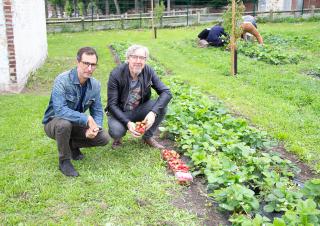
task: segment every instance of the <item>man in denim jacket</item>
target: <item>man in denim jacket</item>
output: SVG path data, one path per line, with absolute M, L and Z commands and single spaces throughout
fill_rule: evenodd
M 77 176 L 79 175 L 72 165 L 71 160 L 82 160 L 85 156 L 81 153 L 80 148 L 84 147 L 103 146 L 107 144 L 109 140 L 109 136 L 107 132 L 102 129 L 103 119 L 103 112 L 100 95 L 100 83 L 91 76 L 96 68 L 98 59 L 96 51 L 90 47 L 80 48 L 77 54 L 77 67 L 61 74 L 56 78 L 53 87 L 49 104 L 46 111 L 43 119 L 44 129 L 47 135 L 51 138 L 56 140 L 59 153 L 59 169 L 67 176 Z M 90 116 L 84 113 L 88 108 L 90 112 Z

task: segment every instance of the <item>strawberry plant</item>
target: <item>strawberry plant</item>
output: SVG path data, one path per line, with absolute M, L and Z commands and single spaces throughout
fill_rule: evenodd
M 282 184 L 278 183 L 276 188 L 275 189 L 271 191 L 271 193 L 266 196 L 265 201 L 268 203 L 263 207 L 264 211 L 269 212 L 281 212 L 281 211 L 285 212 L 285 211 L 294 209 L 298 201 L 302 198 L 302 194 L 299 192 L 294 190 L 294 187 L 293 187 L 288 186 L 288 184 Z
M 239 184 L 233 184 L 231 186 L 214 191 L 213 195 L 212 195 L 219 203 L 219 207 L 225 210 L 232 211 L 230 212 L 245 213 L 250 213 L 251 211 L 255 211 L 259 209 L 259 203 L 257 199 L 255 198 L 254 193 L 253 191 Z
M 302 190 L 303 194 L 308 198 L 312 198 L 316 203 L 320 203 L 320 179 L 314 179 L 306 181 Z
M 237 214 L 233 214 L 229 220 L 232 222 L 232 225 L 237 226 L 255 226 L 268 225 L 268 224 L 270 221 L 270 219 L 264 216 L 262 216 L 259 214 L 257 214 L 253 217 L 249 216 L 251 215 Z
M 283 225 L 304 225 L 308 226 L 319 225 L 320 223 L 320 211 L 318 208 L 317 210 L 317 205 L 312 199 L 309 199 L 305 200 L 300 200 L 297 204 L 297 206 L 295 210 L 290 210 L 285 213 L 282 217 L 281 219 L 276 218 L 275 221 L 283 222 Z
M 266 62 L 266 63 L 278 65 L 281 64 L 297 64 L 300 60 L 304 58 L 301 54 L 295 52 L 293 53 L 287 51 L 279 46 L 274 45 L 266 43 L 263 46 L 259 45 L 254 44 L 256 43 L 247 42 L 240 40 L 238 44 L 238 49 L 239 53 L 241 53 L 251 58 L 262 61 Z

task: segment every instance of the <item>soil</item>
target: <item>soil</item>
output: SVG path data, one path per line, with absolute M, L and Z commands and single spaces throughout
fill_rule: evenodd
M 215 202 L 208 196 L 206 186 L 206 180 L 202 177 L 195 177 L 190 185 L 184 187 L 182 194 L 174 194 L 175 199 L 172 200 L 172 204 L 177 207 L 182 209 L 186 209 L 194 214 L 202 221 L 202 225 L 214 226 L 219 225 L 232 225 L 228 221 L 228 215 L 219 211 Z M 156 134 L 158 142 L 167 148 L 177 150 L 175 147 L 173 142 L 167 139 L 159 139 L 159 133 Z M 182 155 L 181 159 L 188 163 L 188 158 Z M 168 169 L 168 174 L 173 174 L 169 171 Z

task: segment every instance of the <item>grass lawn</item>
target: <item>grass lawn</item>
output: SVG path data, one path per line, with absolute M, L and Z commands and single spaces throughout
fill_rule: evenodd
M 239 75 L 235 77 L 228 76 L 230 69 L 230 57 L 228 52 L 216 48 L 200 49 L 191 46 L 191 41 L 204 27 L 184 28 L 158 30 L 158 39 L 154 40 L 150 31 L 146 30 L 118 31 L 108 31 L 56 34 L 48 35 L 49 52 L 47 61 L 33 76 L 28 85 L 29 92 L 17 95 L 0 95 L 0 121 L 1 125 L 0 162 L 0 220 L 4 225 L 23 223 L 28 225 L 55 224 L 67 225 L 80 224 L 146 225 L 151 224 L 199 225 L 199 219 L 192 213 L 172 206 L 171 202 L 173 198 L 172 191 L 179 192 L 182 188 L 175 184 L 173 178 L 166 175 L 165 167 L 159 157 L 159 152 L 145 147 L 137 140 L 127 137 L 126 144 L 122 149 L 115 151 L 110 148 L 110 144 L 104 147 L 85 149 L 86 158 L 80 162 L 75 162 L 75 166 L 81 176 L 77 178 L 66 178 L 58 170 L 57 148 L 54 141 L 46 137 L 41 122 L 44 111 L 48 103 L 52 81 L 58 73 L 71 68 L 74 64 L 76 51 L 81 47 L 86 45 L 95 47 L 99 55 L 99 66 L 94 75 L 102 82 L 102 102 L 106 104 L 106 85 L 109 73 L 115 65 L 107 47 L 111 43 L 122 41 L 144 44 L 150 48 L 151 54 L 172 71 L 173 75 L 196 86 L 209 95 L 213 95 L 224 101 L 232 110 L 245 116 L 256 126 L 266 131 L 272 136 L 284 142 L 288 150 L 293 152 L 315 169 L 320 171 L 320 141 L 319 128 L 320 101 L 319 97 L 320 80 L 311 76 L 307 76 L 305 72 L 319 65 L 320 51 L 312 46 L 296 46 L 295 51 L 302 53 L 307 57 L 296 65 L 271 65 L 239 55 Z M 306 22 L 294 24 L 262 24 L 258 26 L 261 31 L 289 37 L 298 36 L 303 28 L 303 34 L 316 42 L 319 48 L 320 38 L 320 22 Z

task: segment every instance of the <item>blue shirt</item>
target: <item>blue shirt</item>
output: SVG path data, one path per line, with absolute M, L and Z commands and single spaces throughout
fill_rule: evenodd
M 83 126 L 87 126 L 88 117 L 87 114 L 83 113 L 89 109 L 90 114 L 94 119 L 98 126 L 102 127 L 103 121 L 103 111 L 101 103 L 100 90 L 100 84 L 97 80 L 93 78 L 89 78 L 86 83 L 87 88 L 82 102 L 81 101 L 81 86 L 79 81 L 77 71 L 77 67 L 71 70 L 61 74 L 55 79 L 50 98 L 49 104 L 45 112 L 44 117 L 42 123 L 45 124 L 49 122 L 53 118 L 60 118 L 65 119 L 73 123 Z M 83 110 L 83 112 L 77 111 L 77 107 L 80 103 Z
M 223 35 L 226 35 L 225 31 L 224 33 L 224 28 L 218 25 L 215 25 L 215 26 L 211 28 L 209 33 L 207 39 L 208 42 L 213 43 L 219 42 L 221 38 L 219 38 Z
M 80 91 L 81 95 L 80 95 L 81 97 L 76 109 L 75 110 L 80 112 L 84 112 L 83 109 L 83 102 L 86 92 L 87 86 L 87 82 L 85 82 L 85 84 L 81 86 L 80 84 Z

